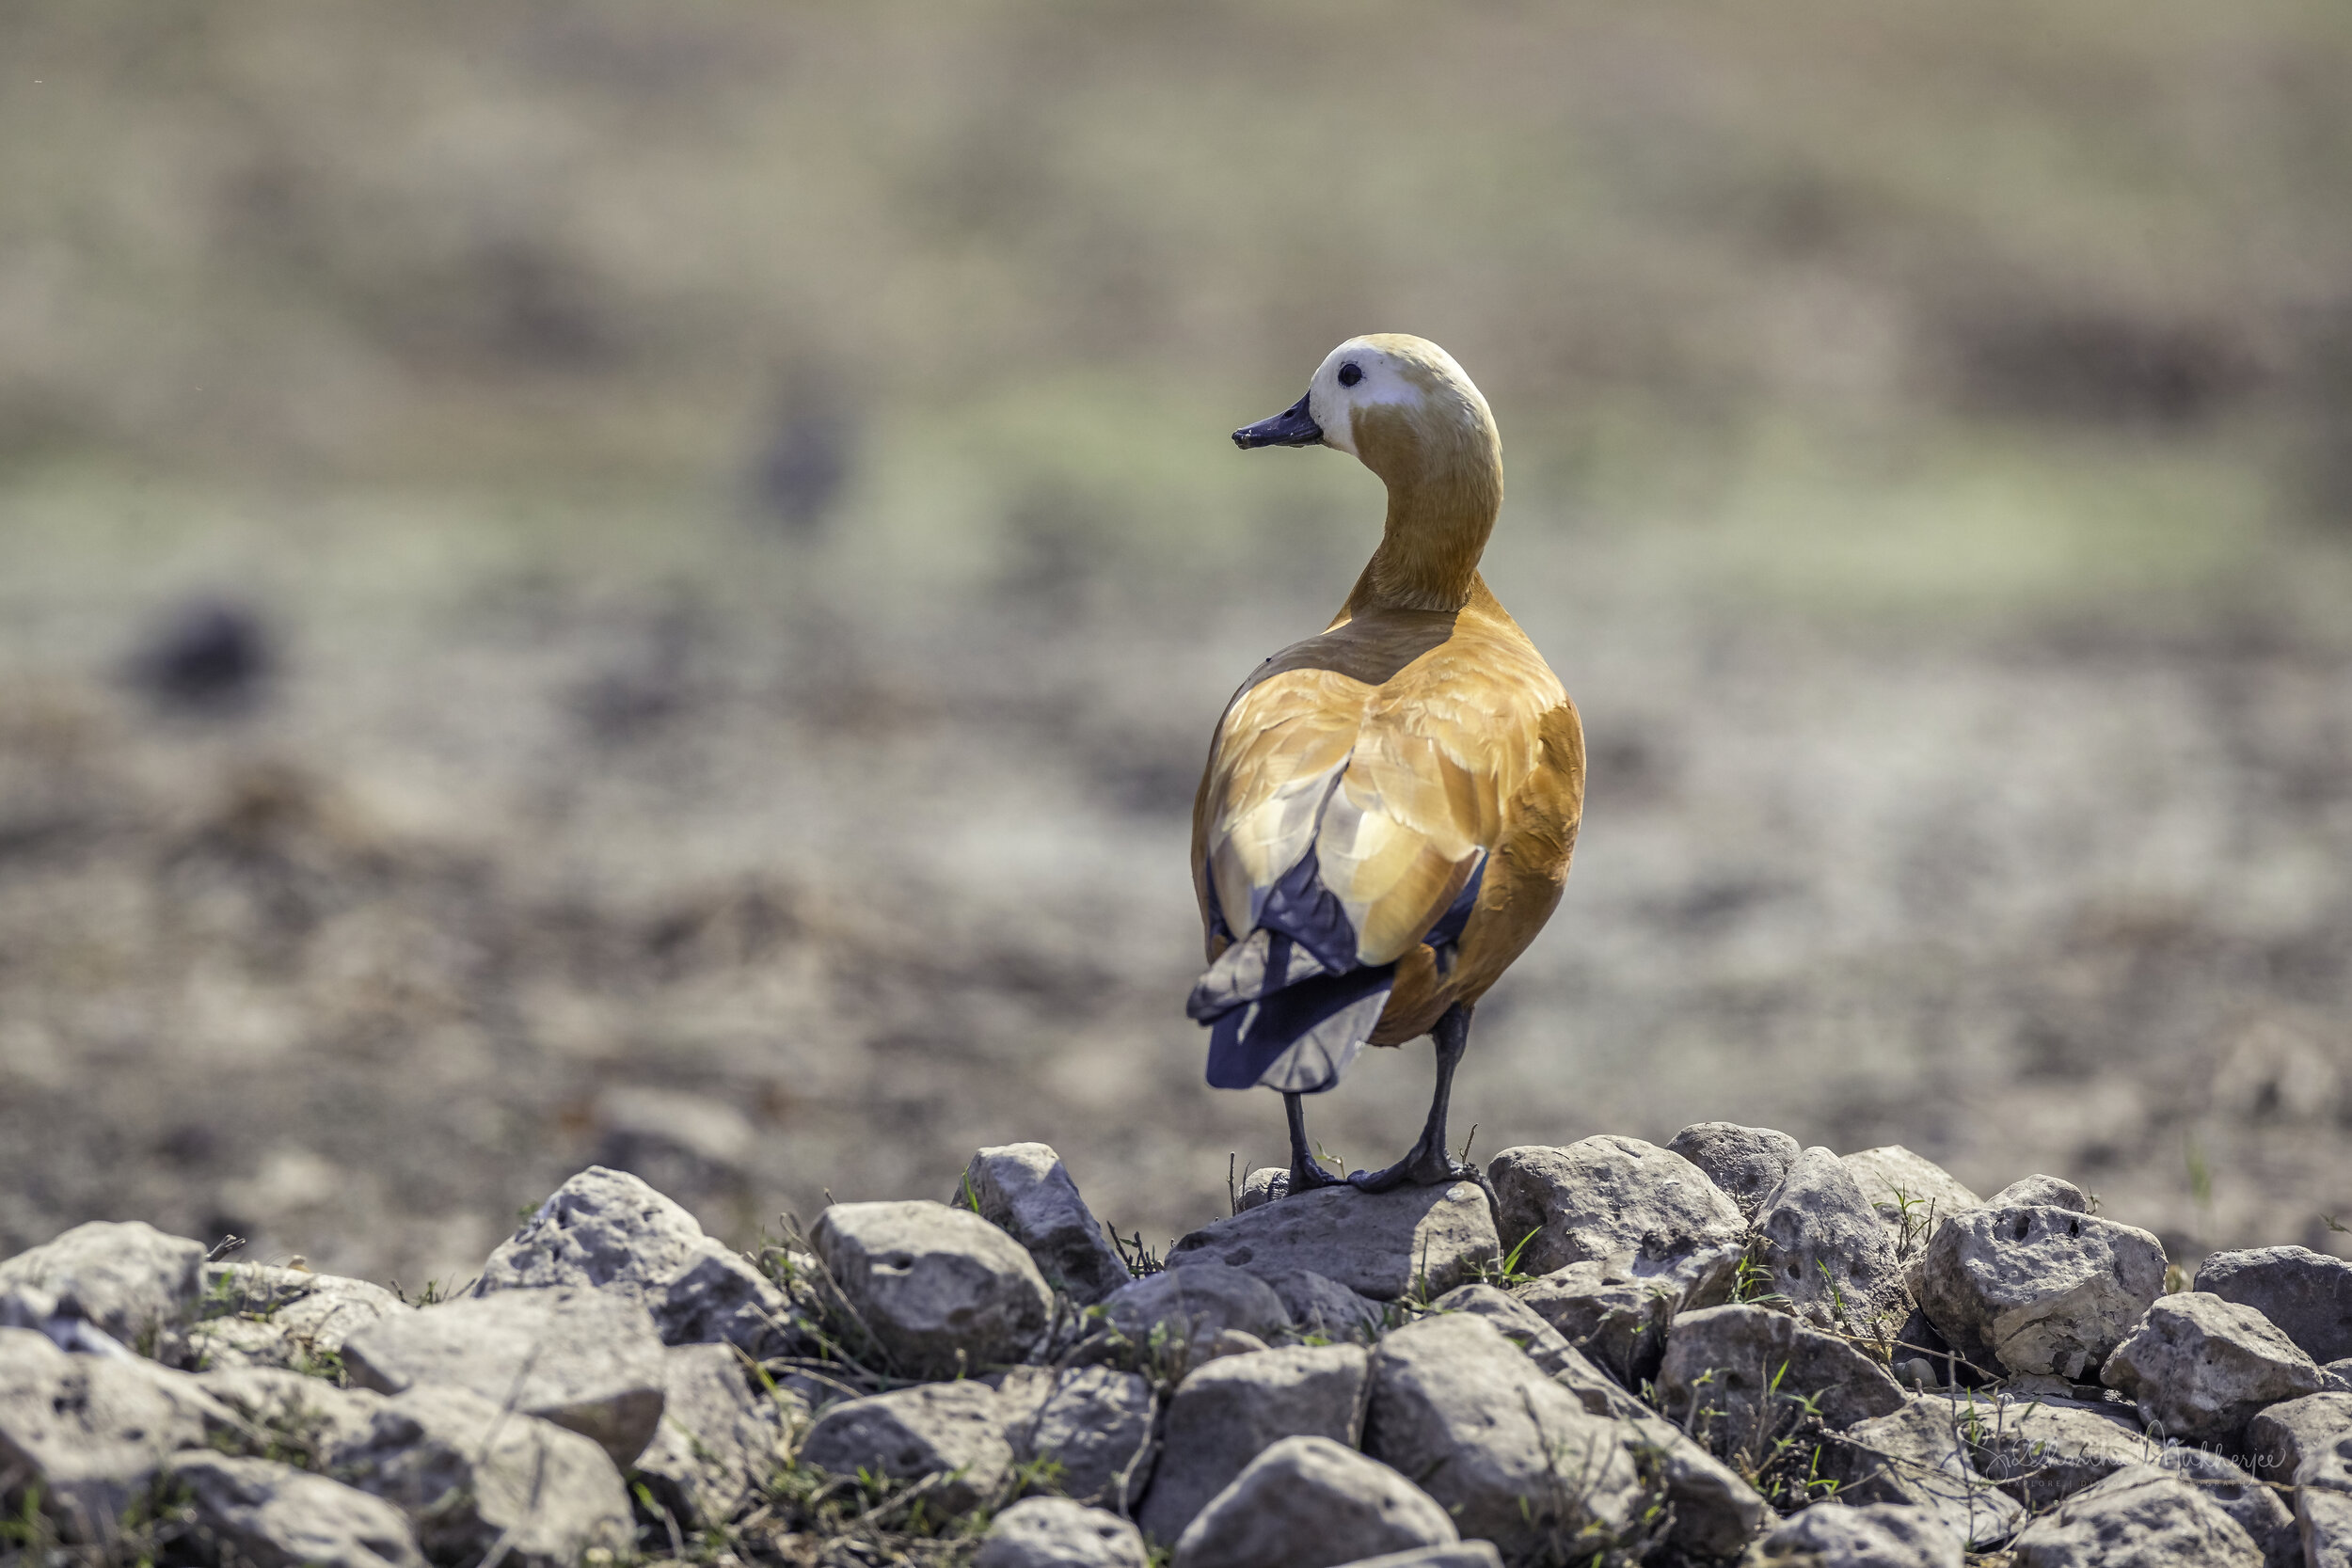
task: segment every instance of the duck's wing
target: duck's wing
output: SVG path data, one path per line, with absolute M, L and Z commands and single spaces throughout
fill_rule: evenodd
M 1326 991 L 1346 1000 L 1350 1017 L 1386 996 L 1385 971 L 1421 943 L 1462 898 L 1502 834 L 1504 805 L 1536 766 L 1540 715 L 1564 699 L 1556 681 L 1529 648 L 1521 659 L 1492 637 L 1469 637 L 1432 650 L 1377 687 L 1326 669 L 1288 669 L 1243 691 L 1223 720 L 1196 809 L 1196 869 L 1214 960 L 1188 1008 L 1200 1021 L 1225 1022 L 1236 1010 L 1263 1001 L 1274 1023 L 1278 992 L 1291 1007 Z M 1369 1017 L 1357 1038 L 1328 1064 L 1333 1074 L 1370 1033 Z

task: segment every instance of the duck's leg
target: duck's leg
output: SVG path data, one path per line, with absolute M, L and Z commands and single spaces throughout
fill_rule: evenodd
M 1360 1190 L 1376 1194 L 1407 1184 L 1431 1185 L 1469 1179 L 1485 1186 L 1484 1176 L 1473 1166 L 1452 1159 L 1447 1150 L 1446 1134 L 1452 1078 L 1467 1048 L 1471 1008 L 1456 1004 L 1443 1013 L 1431 1031 L 1436 1051 L 1437 1075 L 1433 1101 L 1422 1137 L 1403 1160 L 1383 1171 L 1353 1173 L 1347 1180 Z
M 1320 1187 L 1342 1185 L 1341 1180 L 1326 1172 L 1309 1148 L 1304 1127 L 1302 1094 L 1285 1092 L 1284 1097 L 1290 1137 L 1292 1160 L 1287 1196 Z

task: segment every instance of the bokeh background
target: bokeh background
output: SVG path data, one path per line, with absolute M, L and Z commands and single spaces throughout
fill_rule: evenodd
M 1199 961 L 1185 816 L 1210 725 L 1240 675 L 1336 607 L 1377 533 L 1377 482 L 1332 452 L 1235 453 L 1225 433 L 1289 404 L 1329 345 L 1360 330 L 1412 330 L 1451 348 L 1500 412 L 1511 492 L 1487 574 L 1580 699 L 1593 748 L 1587 830 L 1559 917 L 1486 1006 L 1455 1102 L 1480 1150 L 1728 1117 L 1849 1149 L 1900 1140 L 1986 1191 L 2035 1170 L 2076 1179 L 2185 1258 L 2226 1243 L 2343 1243 L 2352 1179 L 2352 11 L 2328 0 L 1986 0 L 1966 6 L 974 0 L 153 4 L 32 0 L 0 8 L 0 1251 L 91 1217 L 135 1217 L 378 1278 L 465 1277 L 525 1206 L 590 1159 L 630 1165 L 736 1238 L 836 1198 L 945 1195 L 977 1144 L 1049 1140 L 1102 1212 L 1152 1245 L 1225 1210 L 1227 1170 L 1279 1155 L 1279 1101 L 1207 1090 L 1181 998 Z M 1311 1121 L 1351 1164 L 1389 1160 L 1417 1127 L 1429 1063 L 1423 1046 L 1368 1058 Z

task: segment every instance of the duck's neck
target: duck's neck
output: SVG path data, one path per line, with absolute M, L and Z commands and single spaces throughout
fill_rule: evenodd
M 1389 505 L 1382 541 L 1367 564 L 1348 603 L 1350 613 L 1373 607 L 1446 611 L 1459 610 L 1470 600 L 1483 550 L 1494 525 L 1503 495 L 1499 443 L 1490 429 L 1463 432 L 1453 439 L 1366 444 L 1364 460 L 1388 483 Z

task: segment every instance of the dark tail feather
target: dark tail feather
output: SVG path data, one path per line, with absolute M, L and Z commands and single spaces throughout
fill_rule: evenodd
M 1329 1087 L 1368 1040 L 1394 983 L 1393 964 L 1320 975 L 1271 991 L 1246 1006 L 1224 1012 L 1213 1022 L 1207 1075 L 1210 1085 L 1228 1089 L 1263 1085 L 1291 1093 L 1311 1093 Z

